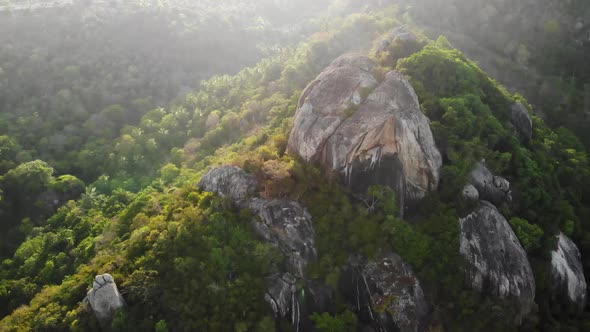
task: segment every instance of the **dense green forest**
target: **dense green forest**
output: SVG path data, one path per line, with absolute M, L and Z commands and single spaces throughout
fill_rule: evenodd
M 232 199 L 201 190 L 199 182 L 212 165 L 236 165 L 259 180 L 263 198 L 297 201 L 309 211 L 315 231 L 316 260 L 310 265 L 307 279 L 295 285 L 303 294 L 311 280 L 326 285 L 335 293 L 329 311 L 308 313 L 313 331 L 360 331 L 370 325 L 347 300 L 339 282 L 350 256 L 358 253 L 371 260 L 384 251 L 395 251 L 413 269 L 430 304 L 428 324 L 419 331 L 589 331 L 590 312 L 555 298 L 550 269 L 551 253 L 557 248 L 556 237 L 561 231 L 579 246 L 586 276 L 590 270 L 590 173 L 586 122 L 575 117 L 585 112 L 588 42 L 573 50 L 561 47 L 563 40 L 527 35 L 527 43 L 557 52 L 536 52 L 526 63 L 548 77 L 559 77 L 567 98 L 560 103 L 544 103 L 542 113 L 533 106 L 546 100 L 543 94 L 522 95 L 504 87 L 446 38 L 420 26 L 424 9 L 407 1 L 225 1 L 186 1 L 137 2 L 105 4 L 89 1 L 48 9 L 17 9 L 0 11 L 0 331 L 100 331 L 100 323 L 83 302 L 96 274 L 111 273 L 126 303 L 103 330 L 124 331 L 297 331 L 290 320 L 274 316 L 264 299 L 267 276 L 279 272 L 285 260 L 278 248 L 260 239 L 251 223 L 254 213 L 235 204 Z M 381 82 L 392 69 L 406 76 L 414 89 L 442 156 L 441 180 L 438 189 L 429 193 L 412 212 L 400 218 L 393 188 L 372 186 L 361 200 L 330 171 L 286 151 L 302 91 L 336 58 L 345 53 L 365 53 L 377 65 L 371 70 Z M 460 255 L 460 221 L 475 208 L 460 195 L 474 167 L 482 159 L 493 172 L 511 180 L 512 201 L 497 204 L 526 252 L 536 280 L 535 308 L 519 322 L 512 318 L 516 303 L 486 295 L 467 287 L 464 258 Z M 511 123 L 511 106 L 519 102 L 533 118 L 532 139 L 521 139 Z M 418 38 L 382 44 L 392 30 L 402 26 Z

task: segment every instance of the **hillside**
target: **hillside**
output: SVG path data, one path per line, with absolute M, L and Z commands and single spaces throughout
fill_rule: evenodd
M 0 19 L 0 41 L 0 310 L 0 331 L 56 330 L 177 331 L 583 331 L 590 329 L 585 275 L 590 271 L 590 168 L 584 136 L 585 122 L 543 103 L 546 94 L 525 89 L 500 67 L 478 58 L 493 46 L 465 21 L 462 27 L 443 20 L 435 27 L 418 2 L 321 2 L 309 7 L 287 0 L 253 3 L 235 1 L 199 2 L 172 1 L 165 7 L 146 4 L 117 11 L 99 2 L 68 5 L 58 14 L 27 9 Z M 580 75 L 574 89 L 578 99 L 588 77 L 581 66 L 555 62 L 566 75 Z M 552 75 L 542 61 L 555 61 L 553 55 L 527 59 L 541 82 Z M 534 51 L 539 37 L 522 30 Z M 578 61 L 588 47 L 583 44 L 570 57 Z M 454 6 L 443 15 L 461 17 L 463 10 Z M 571 14 L 564 8 L 556 9 L 565 19 Z M 290 8 L 307 9 L 288 16 Z M 514 62 L 512 54 L 497 57 Z

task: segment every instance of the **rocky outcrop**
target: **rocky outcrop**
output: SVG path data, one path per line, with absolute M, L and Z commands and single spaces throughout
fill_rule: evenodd
M 253 177 L 237 167 L 233 166 L 224 166 L 210 169 L 203 177 L 198 185 L 202 190 L 216 193 L 221 196 L 230 198 L 236 201 L 249 197 L 257 192 L 257 182 Z
M 553 287 L 555 295 L 560 300 L 574 305 L 581 309 L 584 308 L 586 301 L 586 292 L 587 286 L 582 264 L 580 252 L 574 242 L 561 232 L 558 237 L 557 249 L 551 252 L 551 274 Z
M 404 207 L 405 200 L 414 201 L 423 198 L 428 192 L 437 188 L 439 179 L 439 170 L 442 164 L 441 156 L 435 145 L 428 119 L 421 111 L 417 97 L 411 85 L 401 74 L 394 71 L 387 74 L 384 81 L 380 83 L 367 69 L 368 58 L 360 56 L 354 61 L 347 55 L 336 60 L 317 77 L 303 92 L 295 118 L 294 127 L 289 138 L 288 151 L 312 162 L 318 162 L 326 168 L 338 172 L 344 181 L 356 194 L 363 195 L 370 185 L 388 185 L 396 191 L 400 200 L 400 207 Z
M 259 198 L 255 198 L 250 200 L 242 206 L 255 211 L 260 220 L 253 223 L 257 233 L 266 241 L 278 247 L 286 258 L 286 266 L 288 272 L 300 278 L 304 278 L 309 263 L 317 258 L 317 253 L 315 247 L 315 235 L 312 224 L 311 217 L 307 211 L 296 202 L 283 200 L 271 200 Z
M 506 220 L 495 206 L 483 200 L 477 209 L 466 217 L 460 220 L 461 233 L 460 242 L 460 252 L 467 262 L 466 275 L 467 282 L 471 288 L 494 297 L 508 300 L 515 303 L 516 310 L 514 319 L 517 323 L 534 308 L 535 286 L 534 276 L 525 252 L 515 234 Z
M 291 314 L 293 326 L 297 326 L 300 319 L 300 307 L 298 299 L 295 299 L 298 289 L 296 285 L 297 279 L 288 273 L 284 274 L 276 274 L 267 278 L 268 289 L 264 297 L 266 302 L 270 305 L 272 310 L 277 317 L 287 317 L 290 312 Z
M 530 142 L 532 138 L 533 130 L 533 125 L 532 118 L 525 106 L 520 103 L 517 103 L 511 106 L 511 122 L 515 128 L 519 135 L 522 140 L 526 143 Z
M 94 314 L 102 327 L 108 329 L 117 310 L 125 305 L 125 301 L 119 292 L 116 284 L 113 278 L 110 274 L 103 274 L 101 275 L 97 275 L 93 284 L 93 288 L 88 292 L 84 301 Z
M 483 200 L 488 201 L 495 205 L 500 205 L 504 203 L 512 201 L 512 194 L 510 188 L 510 184 L 506 179 L 499 176 L 494 176 L 490 170 L 482 163 L 478 163 L 470 175 L 471 184 L 477 189 L 480 199 Z
M 373 261 L 367 261 L 359 255 L 354 255 L 349 258 L 348 265 L 341 278 L 340 283 L 341 290 L 345 295 L 362 322 L 370 324 L 375 331 L 420 331 L 424 330 L 429 313 L 429 309 L 419 282 L 409 266 L 395 253 L 382 254 Z
M 240 208 L 249 209 L 255 213 L 255 219 L 251 222 L 257 234 L 266 242 L 278 248 L 285 258 L 284 265 L 275 267 L 281 272 L 272 275 L 267 278 L 268 289 L 264 298 L 269 305 L 276 318 L 287 319 L 291 322 L 296 330 L 308 330 L 311 325 L 309 307 L 326 309 L 331 296 L 329 290 L 306 279 L 307 266 L 318 257 L 315 245 L 315 235 L 310 214 L 299 203 L 292 201 L 250 197 L 256 190 L 258 186 L 256 180 L 239 168 L 231 166 L 222 166 L 210 169 L 202 178 L 199 185 L 203 190 L 214 192 L 221 196 L 232 198 Z M 305 288 L 301 288 L 301 284 L 306 284 Z M 303 296 L 307 292 L 312 296 Z

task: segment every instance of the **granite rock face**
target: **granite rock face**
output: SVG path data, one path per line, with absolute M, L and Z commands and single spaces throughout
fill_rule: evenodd
M 468 183 L 463 189 L 462 193 L 463 199 L 469 202 L 478 202 L 479 200 L 479 193 L 477 189 L 472 185 Z
M 266 241 L 278 247 L 285 256 L 287 260 L 287 271 L 298 278 L 303 278 L 306 273 L 308 264 L 317 258 L 317 254 L 315 246 L 315 234 L 310 215 L 306 209 L 296 202 L 283 200 L 271 200 L 259 198 L 250 199 L 244 206 L 256 212 L 261 221 L 254 221 L 254 226 L 258 234 Z
M 233 166 L 223 166 L 213 168 L 206 173 L 202 178 L 199 184 L 199 186 L 202 190 L 215 193 L 221 196 L 230 198 L 236 201 L 249 197 L 257 192 L 257 182 L 253 177 L 237 167 Z
M 93 284 L 93 288 L 88 292 L 84 302 L 88 303 L 92 311 L 103 328 L 109 327 L 117 310 L 125 305 L 125 301 L 119 292 L 116 284 L 113 278 L 110 274 L 104 274 L 102 275 L 97 275 Z
M 471 183 L 477 190 L 479 194 L 479 198 L 482 200 L 488 201 L 495 205 L 500 205 L 504 203 L 512 201 L 512 194 L 510 188 L 510 184 L 506 179 L 499 176 L 495 176 L 483 163 L 478 163 L 470 175 Z
M 514 319 L 517 323 L 534 308 L 535 284 L 534 276 L 525 252 L 515 234 L 506 220 L 495 206 L 483 200 L 477 209 L 471 214 L 460 220 L 461 233 L 460 242 L 460 252 L 467 262 L 466 279 L 470 287 L 478 291 L 497 298 L 504 299 L 514 302 L 517 309 Z
M 406 201 L 415 201 L 424 197 L 428 192 L 437 188 L 442 160 L 433 138 L 428 118 L 422 113 L 414 90 L 406 78 L 395 70 L 387 74 L 384 81 L 380 83 L 367 69 L 367 58 L 361 56 L 353 62 L 348 55 L 337 59 L 316 78 L 303 92 L 295 118 L 294 127 L 289 137 L 288 150 L 311 162 L 318 162 L 326 168 L 340 174 L 344 182 L 351 187 L 354 193 L 364 195 L 371 185 L 385 185 L 395 190 L 400 200 L 399 206 L 404 207 Z
M 551 252 L 551 274 L 553 287 L 555 296 L 577 306 L 578 308 L 583 309 L 586 303 L 586 295 L 587 285 L 583 269 L 580 252 L 574 242 L 561 232 L 558 236 L 557 250 Z
M 527 109 L 521 103 L 517 103 L 511 106 L 511 122 L 515 128 L 522 140 L 526 143 L 532 141 L 533 129 L 533 125 L 532 118 Z
M 429 307 L 426 301 L 419 281 L 407 264 L 394 252 L 381 255 L 373 261 L 367 261 L 359 255 L 352 255 L 340 281 L 341 290 L 353 308 L 357 313 L 361 322 L 369 324 L 375 331 L 400 331 L 405 332 L 425 330 L 429 314 Z

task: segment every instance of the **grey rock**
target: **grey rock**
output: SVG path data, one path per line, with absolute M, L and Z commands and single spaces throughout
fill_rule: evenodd
M 347 267 L 340 281 L 341 290 L 353 308 L 358 314 L 361 321 L 369 324 L 377 331 L 422 331 L 426 327 L 429 314 L 429 307 L 426 301 L 419 281 L 407 264 L 395 253 L 381 254 L 377 259 L 367 262 L 361 255 L 354 255 L 350 257 Z
M 286 272 L 284 275 L 278 274 L 273 275 L 266 279 L 269 287 L 265 295 L 265 300 L 270 306 L 276 318 L 284 318 L 292 310 L 294 303 L 293 298 L 297 288 L 295 285 L 296 279 Z
M 561 232 L 558 237 L 557 249 L 551 252 L 551 273 L 553 289 L 556 297 L 565 300 L 583 310 L 586 303 L 586 295 L 587 285 L 583 269 L 580 252 L 574 242 Z
M 479 192 L 473 185 L 469 184 L 464 187 L 464 188 L 462 192 L 463 197 L 466 201 L 471 202 L 475 202 L 479 201 Z
M 535 288 L 534 276 L 525 252 L 515 234 L 506 220 L 496 208 L 488 202 L 482 201 L 477 209 L 471 214 L 464 218 L 460 219 L 461 234 L 460 243 L 460 252 L 467 262 L 466 275 L 467 282 L 471 288 L 496 298 L 505 299 L 514 302 L 517 309 L 514 313 L 515 322 L 519 323 L 534 308 Z
M 210 169 L 202 178 L 199 184 L 199 186 L 202 190 L 215 193 L 221 196 L 230 198 L 236 201 L 239 200 L 244 199 L 256 193 L 257 189 L 257 182 L 253 177 L 237 167 L 233 166 L 221 166 Z
M 422 113 L 414 90 L 406 78 L 394 71 L 387 74 L 385 80 L 379 84 L 374 76 L 369 72 L 353 65 L 345 65 L 341 67 L 327 67 L 303 92 L 295 118 L 294 127 L 289 138 L 288 149 L 290 153 L 296 154 L 311 162 L 318 162 L 326 168 L 338 172 L 345 183 L 351 187 L 354 193 L 363 195 L 371 185 L 384 185 L 389 186 L 396 191 L 400 200 L 399 206 L 404 207 L 406 201 L 411 202 L 423 198 L 428 192 L 437 189 L 442 158 L 435 145 L 428 118 Z
M 354 53 L 345 54 L 340 56 L 334 60 L 329 66 L 333 68 L 343 67 L 347 67 L 349 66 L 358 68 L 365 71 L 370 72 L 376 67 L 376 64 L 367 56 L 360 54 Z
M 84 300 L 86 307 L 90 309 L 95 315 L 100 324 L 104 328 L 109 327 L 117 310 L 125 305 L 125 301 L 119 292 L 116 284 L 113 278 L 110 274 L 104 274 L 102 275 L 97 275 L 93 283 L 93 289 L 90 290 Z
M 480 161 L 470 175 L 471 184 L 476 188 L 479 193 L 479 198 L 490 202 L 493 204 L 499 205 L 503 203 L 512 201 L 512 195 L 509 181 L 499 176 L 494 176 L 488 168 Z
M 254 198 L 245 203 L 242 207 L 246 207 L 257 213 L 261 221 L 254 221 L 254 226 L 257 233 L 266 241 L 278 247 L 285 256 L 287 260 L 287 271 L 299 278 L 304 278 L 309 263 L 317 258 L 317 252 L 315 246 L 315 235 L 310 214 L 299 204 L 293 201 L 279 200 L 271 200 L 259 198 Z
M 517 103 L 511 106 L 511 121 L 514 126 L 519 134 L 519 135 L 524 142 L 530 142 L 532 138 L 533 132 L 533 125 L 532 118 L 525 106 L 520 103 Z

